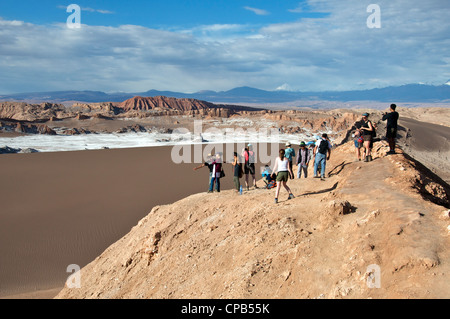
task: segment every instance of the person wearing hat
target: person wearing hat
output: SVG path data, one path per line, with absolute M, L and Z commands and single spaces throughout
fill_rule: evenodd
M 243 150 L 241 156 L 243 157 L 244 161 L 244 166 L 245 180 L 247 192 L 249 189 L 249 174 L 251 174 L 253 179 L 253 185 L 256 190 L 258 188 L 256 183 L 255 168 L 255 154 L 253 150 L 252 144 L 248 144 Z
M 311 158 L 309 149 L 306 146 L 305 142 L 303 140 L 300 144 L 300 148 L 298 152 L 297 159 L 298 172 L 297 173 L 297 178 L 301 178 L 301 172 L 303 171 L 304 178 L 307 178 L 307 169 Z
M 209 187 L 211 180 L 213 170 L 213 166 L 212 163 L 215 159 L 214 153 L 209 153 L 208 156 L 207 160 L 201 165 L 192 169 L 195 171 L 205 166 L 209 168 L 208 186 Z
M 362 116 L 361 127 L 361 131 L 363 135 L 365 152 L 365 157 L 364 161 L 367 162 L 372 161 L 371 150 L 371 142 L 372 144 L 373 134 L 374 128 L 371 122 L 368 118 L 369 117 L 369 113 L 364 113 Z
M 296 155 L 295 153 L 295 150 L 291 147 L 291 143 L 290 142 L 286 142 L 285 146 L 286 146 L 285 152 L 285 156 L 288 160 L 291 168 L 293 167 L 292 164 L 293 157 L 294 159 Z M 294 175 L 289 172 L 289 175 L 290 179 L 294 179 Z

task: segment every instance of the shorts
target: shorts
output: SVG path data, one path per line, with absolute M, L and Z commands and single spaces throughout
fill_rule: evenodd
M 397 136 L 397 129 L 395 128 L 387 128 L 386 137 L 387 138 L 396 138 Z
M 277 182 L 283 181 L 281 182 L 287 182 L 289 177 L 289 173 L 286 171 L 280 171 L 282 172 L 278 172 L 276 179 Z
M 364 135 L 363 137 L 365 142 L 368 141 L 372 141 L 373 138 L 372 135 Z
M 255 175 L 255 164 L 253 163 L 246 163 L 244 166 L 244 173 L 247 174 Z

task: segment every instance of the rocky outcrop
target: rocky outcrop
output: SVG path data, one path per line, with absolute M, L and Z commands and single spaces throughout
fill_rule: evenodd
M 45 124 L 36 124 L 27 122 L 5 121 L 0 121 L 0 131 L 11 132 L 21 133 L 28 134 L 39 134 L 54 135 L 58 135 L 55 131 Z
M 65 107 L 62 105 L 50 103 L 32 104 L 23 103 L 15 102 L 2 102 L 0 105 L 0 118 L 21 121 L 35 122 L 38 121 L 46 121 L 53 117 L 55 119 L 60 118 L 64 118 L 67 114 Z
M 33 153 L 37 153 L 38 151 L 34 149 L 30 148 L 23 149 L 17 148 L 13 148 L 6 146 L 0 148 L 0 154 L 11 154 L 22 153 L 26 154 Z
M 78 111 L 88 116 L 97 117 L 111 117 L 118 114 L 122 110 L 117 107 L 118 103 L 106 102 L 101 103 L 89 103 L 91 104 L 83 103 L 74 103 L 71 108 L 72 110 L 76 112 Z
M 122 102 L 117 106 L 125 112 L 138 110 L 141 111 L 147 111 L 157 109 L 161 109 L 184 111 L 200 110 L 204 109 L 213 108 L 216 106 L 213 104 L 208 102 L 185 98 L 179 99 L 168 97 L 161 96 L 155 97 L 143 97 L 137 96 Z

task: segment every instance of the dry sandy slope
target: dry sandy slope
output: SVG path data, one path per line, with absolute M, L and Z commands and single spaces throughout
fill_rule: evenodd
M 448 206 L 447 189 L 434 183 L 424 175 L 414 170 L 415 164 L 400 155 L 384 156 L 387 148 L 384 142 L 376 143 L 377 157 L 370 163 L 355 162 L 351 141 L 335 150 L 327 170 L 329 177 L 324 182 L 318 179 L 296 180 L 288 182 L 297 198 L 288 201 L 286 192 L 282 190 L 279 205 L 273 204 L 274 190 L 252 190 L 240 196 L 231 191 L 211 194 L 202 193 L 190 196 L 171 205 L 157 206 L 125 236 L 114 244 L 81 271 L 81 289 L 64 288 L 56 298 L 388 298 L 450 298 L 450 245 L 448 209 L 425 200 L 418 190 L 431 192 Z M 381 272 L 381 288 L 367 288 L 368 267 L 373 264 L 379 265 Z

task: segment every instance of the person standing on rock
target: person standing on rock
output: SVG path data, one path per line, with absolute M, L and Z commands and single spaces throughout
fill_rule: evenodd
M 298 167 L 297 178 L 301 178 L 301 172 L 303 171 L 304 178 L 307 178 L 307 171 L 311 156 L 310 157 L 310 152 L 308 148 L 306 146 L 305 142 L 301 141 L 300 146 L 297 157 L 297 165 Z
M 275 204 L 279 203 L 278 202 L 278 198 L 280 190 L 281 184 L 283 184 L 283 187 L 288 191 L 289 195 L 288 200 L 294 198 L 291 189 L 287 186 L 287 182 L 289 178 L 289 175 L 293 175 L 292 171 L 292 167 L 290 166 L 289 161 L 285 156 L 285 150 L 282 148 L 279 152 L 279 157 L 277 157 L 273 170 L 273 172 L 277 174 L 276 176 L 277 186 L 275 198 Z
M 390 112 L 385 112 L 383 115 L 382 119 L 383 121 L 387 120 L 386 129 L 387 129 L 386 136 L 387 142 L 388 140 L 390 151 L 386 154 L 395 154 L 395 148 L 397 133 L 399 114 L 396 110 L 396 104 L 391 104 L 390 107 Z
M 330 159 L 332 146 L 328 139 L 328 135 L 326 133 L 322 133 L 322 138 L 317 141 L 315 145 L 314 152 L 315 156 L 314 167 L 314 178 L 319 178 L 319 177 L 317 173 L 319 165 L 320 165 L 320 169 L 321 179 L 323 180 L 325 177 L 326 161 Z
M 255 173 L 255 154 L 253 150 L 252 144 L 248 144 L 246 148 L 242 151 L 242 156 L 244 159 L 244 166 L 245 180 L 247 192 L 249 189 L 249 174 L 251 174 L 252 175 L 254 188 L 257 189 Z
M 295 150 L 291 147 L 291 143 L 289 142 L 288 142 L 284 145 L 286 146 L 285 153 L 286 158 L 290 161 L 289 162 L 291 168 L 293 167 L 292 162 L 293 158 L 295 158 L 296 154 L 295 155 Z M 294 175 L 289 174 L 289 178 L 292 179 L 294 179 Z
M 208 193 L 212 193 L 213 192 L 214 184 L 215 182 L 215 190 L 220 193 L 220 179 L 222 176 L 222 159 L 220 154 L 217 154 L 215 159 L 212 163 L 212 167 L 213 167 L 210 184 L 209 188 Z
M 372 161 L 371 148 L 371 146 L 373 138 L 373 134 L 374 128 L 371 121 L 368 119 L 369 115 L 368 113 L 364 113 L 362 116 L 361 127 L 361 131 L 363 135 L 365 151 L 365 157 L 364 162 L 367 162 Z
M 234 151 L 234 160 L 232 164 L 233 166 L 234 174 L 233 179 L 236 191 L 239 192 L 240 190 L 240 177 L 242 177 L 242 167 L 240 161 L 239 156 L 236 151 L 235 153 Z
M 208 159 L 203 164 L 199 166 L 194 168 L 193 170 L 195 171 L 205 166 L 209 168 L 208 186 L 209 187 L 211 180 L 213 168 L 212 162 L 214 161 L 214 155 L 213 153 L 209 153 L 208 155 Z

